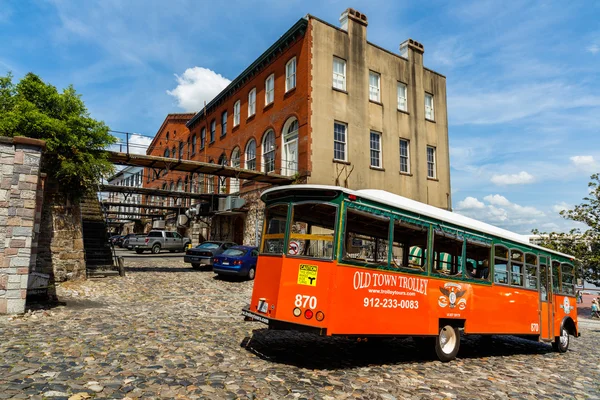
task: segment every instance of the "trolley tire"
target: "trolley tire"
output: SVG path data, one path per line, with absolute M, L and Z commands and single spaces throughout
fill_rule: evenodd
M 255 266 L 251 266 L 249 270 L 247 275 L 247 279 L 250 280 L 254 280 L 256 271 L 255 268 Z
M 200 268 L 200 264 L 196 263 L 192 263 L 191 265 L 192 269 L 198 269 Z
M 161 249 L 161 248 L 160 244 L 156 243 L 158 244 L 153 245 L 151 249 L 151 251 L 153 254 L 157 254 L 160 253 Z
M 560 353 L 564 353 L 568 350 L 570 342 L 569 333 L 567 329 L 563 326 L 561 328 L 561 335 L 556 337 L 555 336 L 555 340 L 552 344 L 553 350 Z
M 446 325 L 441 327 L 438 335 L 435 341 L 435 351 L 439 360 L 443 362 L 448 362 L 455 359 L 460 347 L 460 332 L 458 328 L 450 325 Z
M 139 249 L 135 249 L 135 252 L 138 254 L 142 254 L 144 251 L 145 250 Z

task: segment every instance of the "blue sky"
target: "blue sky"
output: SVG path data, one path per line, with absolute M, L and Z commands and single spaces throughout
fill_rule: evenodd
M 368 15 L 368 40 L 396 53 L 401 42 L 410 37 L 425 44 L 424 65 L 447 77 L 453 208 L 458 212 L 526 235 L 535 227 L 543 231 L 564 231 L 577 225 L 560 217 L 557 211 L 577 205 L 586 194 L 590 174 L 600 171 L 600 1 L 465 1 L 457 2 L 351 1 L 231 1 L 225 2 L 128 0 L 77 1 L 43 0 L 0 0 L 0 75 L 12 70 L 17 80 L 30 70 L 60 89 L 73 83 L 94 118 L 105 121 L 112 129 L 154 136 L 167 113 L 196 110 L 239 74 L 297 20 L 308 13 L 337 25 L 340 13 L 350 6 Z

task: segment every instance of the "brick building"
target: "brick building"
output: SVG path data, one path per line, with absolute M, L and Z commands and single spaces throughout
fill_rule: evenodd
M 367 16 L 349 8 L 342 15 L 337 27 L 310 15 L 300 19 L 196 115 L 170 114 L 154 139 L 147 154 L 184 158 L 290 176 L 300 183 L 339 185 L 354 189 L 373 188 L 386 190 L 445 209 L 451 209 L 449 159 L 445 77 L 423 67 L 424 46 L 410 39 L 400 44 L 398 53 L 391 52 L 367 41 Z M 265 184 L 229 178 L 170 172 L 163 176 L 150 175 L 146 186 L 187 190 L 194 192 L 238 194 L 247 201 L 242 213 L 216 215 L 212 220 L 211 238 L 238 240 L 250 245 L 258 242 L 262 208 L 258 197 Z

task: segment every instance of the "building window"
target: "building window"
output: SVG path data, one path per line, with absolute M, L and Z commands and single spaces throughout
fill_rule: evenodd
M 179 145 L 179 159 L 185 158 L 184 157 L 184 150 L 185 146 L 183 142 L 180 142 Z
M 213 119 L 211 122 L 210 127 L 210 143 L 212 143 L 215 141 L 216 127 L 216 120 Z
M 346 61 L 336 57 L 333 57 L 333 87 L 340 90 L 346 91 Z
M 217 192 L 220 193 L 227 193 L 227 177 L 217 176 Z M 227 159 L 225 154 L 223 153 L 220 157 L 218 161 L 218 164 L 223 166 L 227 166 L 228 164 Z
M 377 72 L 369 71 L 369 98 L 371 101 L 380 102 L 380 76 Z
M 224 111 L 221 116 L 221 137 L 226 135 L 227 129 L 227 111 Z
M 291 176 L 298 172 L 298 120 L 295 118 L 291 118 L 284 124 L 283 135 L 282 172 L 284 175 Z
M 266 79 L 265 84 L 265 106 L 271 104 L 274 100 L 274 74 L 272 74 Z
M 427 146 L 427 174 L 428 178 L 432 178 L 435 179 L 436 177 L 436 160 L 435 151 L 436 151 L 435 147 L 429 146 Z
M 370 131 L 370 164 L 372 167 L 381 168 L 381 133 Z
M 274 163 L 275 157 L 275 136 L 273 130 L 269 130 L 263 137 L 262 152 L 264 171 L 266 173 L 274 171 L 275 167 Z
M 397 86 L 397 90 L 398 110 L 407 111 L 407 86 L 403 83 L 398 82 Z
M 177 156 L 177 150 L 175 146 L 173 146 L 171 153 L 171 157 L 174 158 L 178 157 Z
M 249 92 L 248 97 L 248 117 L 253 116 L 255 113 L 256 107 L 256 88 L 254 88 Z
M 204 149 L 206 140 L 206 129 L 204 128 L 201 129 L 200 144 L 200 149 Z
M 194 155 L 196 153 L 197 137 L 198 136 L 194 135 L 192 136 L 191 147 L 191 155 Z
M 167 149 L 165 149 L 164 153 L 164 157 L 167 158 L 169 158 L 170 154 L 168 147 Z
M 231 166 L 235 168 L 239 168 L 240 166 L 240 150 L 237 146 L 233 151 L 231 157 Z M 239 179 L 235 178 L 231 178 L 230 181 L 230 193 L 234 193 L 239 192 Z
M 400 172 L 408 174 L 410 173 L 410 164 L 409 141 L 404 139 L 400 139 L 399 145 L 400 161 Z
M 296 59 L 295 57 L 289 61 L 286 65 L 286 92 L 296 87 Z
M 233 126 L 235 127 L 239 125 L 240 123 L 240 102 L 239 100 L 235 102 L 234 107 L 234 111 Z
M 434 119 L 434 108 L 433 95 L 426 93 L 425 96 L 425 118 L 433 121 Z
M 334 122 L 334 159 L 341 161 L 346 161 L 346 137 L 347 125 L 339 122 Z
M 253 139 L 251 139 L 246 146 L 245 155 L 245 161 L 246 169 L 252 170 L 256 170 L 256 141 Z

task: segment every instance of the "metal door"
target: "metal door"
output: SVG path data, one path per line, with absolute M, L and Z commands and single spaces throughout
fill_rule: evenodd
M 539 270 L 540 277 L 539 281 L 540 319 L 540 338 L 543 340 L 551 340 L 554 338 L 553 325 L 553 313 L 552 276 L 550 266 L 550 261 L 547 257 L 541 256 Z

